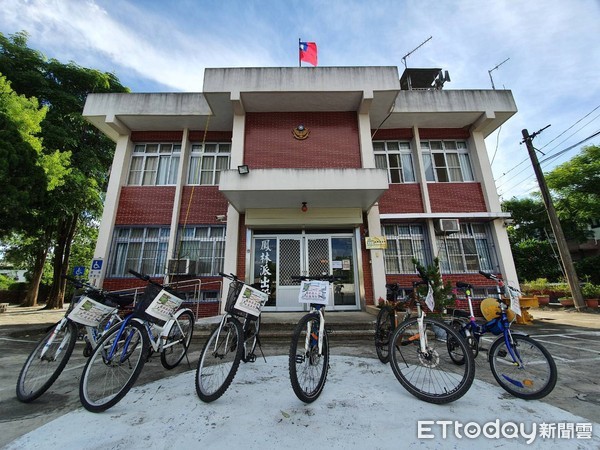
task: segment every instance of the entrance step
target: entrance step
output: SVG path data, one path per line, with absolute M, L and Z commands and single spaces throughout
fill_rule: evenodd
M 326 327 L 329 331 L 329 337 L 331 341 L 365 340 L 373 338 L 376 316 L 368 313 L 359 311 L 347 312 L 327 311 L 325 315 Z M 287 340 L 291 339 L 294 329 L 300 318 L 304 316 L 307 312 L 295 312 L 293 313 L 263 313 L 261 317 L 261 326 L 260 335 L 262 339 L 276 339 Z M 207 319 L 200 319 L 194 329 L 194 339 L 206 340 L 212 331 L 218 324 L 221 316 Z

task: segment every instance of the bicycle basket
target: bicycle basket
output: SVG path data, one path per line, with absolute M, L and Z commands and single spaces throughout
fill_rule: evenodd
M 134 310 L 135 317 L 160 325 L 164 325 L 165 321 L 159 319 L 146 313 L 146 310 L 162 289 L 161 287 L 152 284 L 148 284 L 145 288 L 143 294 L 137 299 Z
M 239 315 L 243 313 L 235 310 L 234 306 L 244 284 L 244 283 L 238 280 L 234 280 L 230 283 L 225 306 L 225 311 L 232 314 L 237 314 Z

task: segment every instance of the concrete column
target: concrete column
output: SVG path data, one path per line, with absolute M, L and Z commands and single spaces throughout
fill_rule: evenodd
M 187 175 L 190 153 L 189 131 L 186 127 L 183 131 L 181 146 L 180 159 L 178 169 L 177 183 L 175 192 L 168 245 L 165 272 L 165 284 L 169 283 L 168 260 L 177 257 L 177 236 L 179 224 L 179 219 L 181 208 L 182 192 L 187 180 Z
M 120 135 L 117 141 L 113 162 L 111 169 L 104 207 L 94 254 L 94 259 L 103 259 L 102 269 L 99 276 L 89 280 L 94 286 L 102 286 L 106 274 L 108 263 L 108 259 L 119 200 L 121 186 L 125 185 L 127 181 L 133 148 L 133 144 L 130 140 L 129 135 Z
M 379 297 L 380 298 L 386 299 L 386 279 L 384 259 L 384 250 L 369 250 L 370 254 L 370 261 L 373 283 L 373 287 L 374 305 L 377 306 Z M 379 211 L 378 205 L 376 202 L 369 210 L 367 214 L 367 224 L 370 236 L 380 236 L 382 235 Z M 358 250 L 361 246 L 360 242 L 358 244 Z

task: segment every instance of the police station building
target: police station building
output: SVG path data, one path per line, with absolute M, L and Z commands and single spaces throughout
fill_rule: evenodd
M 334 289 L 330 310 L 365 310 L 386 296 L 385 282 L 398 282 L 407 288 L 415 277 L 413 257 L 427 265 L 439 256 L 444 279 L 468 281 L 485 287 L 486 281 L 477 271 L 493 271 L 516 283 L 517 279 L 505 226 L 507 216 L 501 209 L 484 140 L 517 112 L 510 90 L 448 90 L 448 76 L 438 69 L 406 69 L 400 77 L 397 67 L 206 68 L 201 93 L 169 93 L 89 94 L 83 116 L 115 142 L 115 152 L 94 259 L 102 262 L 94 280 L 106 289 L 117 290 L 139 285 L 139 281 L 127 273 L 130 268 L 164 281 L 198 283 L 193 298 L 201 304 L 201 315 L 217 314 L 223 281 L 218 272 L 232 273 L 271 295 L 265 311 L 300 311 L 306 307 L 298 302 L 299 285 L 291 276 L 332 274 L 343 278 Z

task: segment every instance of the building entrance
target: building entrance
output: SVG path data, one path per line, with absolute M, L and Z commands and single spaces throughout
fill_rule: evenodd
M 252 278 L 256 287 L 269 293 L 271 298 L 263 310 L 268 311 L 304 311 L 308 306 L 298 302 L 299 284 L 290 277 L 298 275 L 313 276 L 326 274 L 341 277 L 340 281 L 333 286 L 328 310 L 355 310 L 360 309 L 356 272 L 356 249 L 353 234 L 303 234 L 254 235 L 252 253 L 254 257 Z

